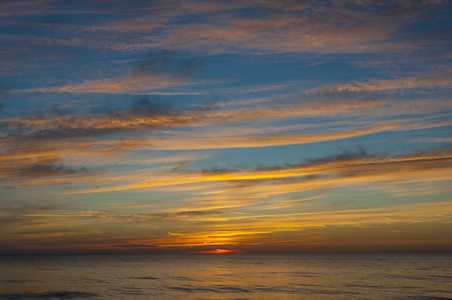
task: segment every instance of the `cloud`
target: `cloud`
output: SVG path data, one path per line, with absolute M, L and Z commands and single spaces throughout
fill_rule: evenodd
M 224 212 L 216 210 L 204 210 L 202 211 L 184 211 L 177 213 L 177 215 L 182 216 L 199 216 L 212 215 L 216 215 L 223 214 Z
M 85 231 L 87 224 L 97 224 L 96 227 L 102 228 L 104 224 L 110 224 L 111 222 L 119 224 L 147 224 L 148 227 L 157 224 L 169 224 L 178 222 L 193 221 L 198 222 L 203 221 L 207 221 L 214 217 L 226 213 L 217 209 L 210 209 L 193 211 L 181 210 L 176 207 L 172 209 L 160 210 L 161 211 L 154 210 L 150 213 L 143 212 L 133 213 L 127 213 L 119 211 L 117 206 L 107 210 L 93 210 L 70 212 L 66 212 L 61 209 L 38 210 L 33 208 L 33 202 L 26 202 L 24 208 L 16 209 L 5 208 L 15 215 L 1 218 L 5 225 L 17 225 L 16 222 L 22 225 L 18 226 L 22 228 L 44 227 L 51 228 L 58 224 L 61 226 L 71 226 L 70 234 L 94 234 L 103 233 L 98 230 L 93 230 Z M 63 235 L 57 228 L 50 231 L 40 231 L 35 234 L 54 234 L 55 229 L 58 235 Z M 23 232 L 19 234 L 28 234 L 28 232 Z M 81 232 L 77 231 L 76 228 L 80 228 Z
M 277 102 L 273 99 L 251 99 L 217 103 L 215 107 L 199 105 L 192 107 L 174 104 L 150 97 L 139 97 L 126 108 L 103 112 L 99 111 L 80 113 L 54 106 L 47 110 L 37 111 L 31 114 L 5 118 L 0 121 L 2 128 L 0 143 L 4 149 L 0 154 L 0 161 L 6 162 L 3 168 L 3 177 L 11 175 L 16 179 L 24 179 L 84 175 L 92 177 L 96 172 L 88 172 L 88 168 L 67 165 L 66 160 L 70 157 L 94 157 L 100 154 L 122 154 L 138 149 L 195 150 L 251 147 L 262 147 L 301 144 L 352 138 L 380 132 L 417 130 L 451 125 L 451 123 L 437 118 L 420 118 L 416 115 L 428 111 L 439 112 L 451 106 L 448 101 L 432 101 L 420 100 L 393 102 L 383 98 L 364 100 L 360 97 L 341 100 L 341 90 L 335 89 L 331 93 L 339 95 L 339 99 L 318 98 L 318 93 L 311 99 L 286 100 L 283 96 L 283 101 Z M 315 116 L 330 116 L 336 118 L 323 123 L 321 131 L 317 124 L 310 124 L 309 118 Z M 364 121 L 355 120 L 352 124 L 340 119 L 351 116 L 365 116 L 371 113 L 375 116 Z M 275 126 L 279 121 L 293 119 L 304 120 L 308 121 L 297 125 L 285 126 Z M 378 119 L 412 113 L 413 119 L 402 116 L 400 120 L 380 121 Z M 414 101 L 417 108 L 411 108 Z M 48 183 L 50 181 L 38 181 L 34 182 Z M 392 81 L 386 85 L 395 85 Z
M 193 84 L 198 84 L 203 82 L 192 83 L 188 82 L 182 82 L 178 79 L 175 79 L 168 76 L 160 76 L 158 77 L 152 76 L 147 77 L 133 78 L 118 78 L 108 79 L 88 80 L 78 85 L 69 85 L 60 87 L 42 88 L 27 90 L 30 92 L 42 92 L 49 93 L 47 92 L 70 93 L 102 93 L 125 94 L 148 93 L 154 90 Z
M 97 235 L 102 233 L 101 231 L 97 230 L 91 230 L 84 232 L 64 231 L 58 230 L 56 231 L 49 231 L 29 232 L 13 233 L 9 234 L 5 234 L 0 237 L 0 239 L 5 240 L 15 239 L 44 238 L 67 237 L 71 237 L 79 235 Z
M 1 13 L 0 14 L 5 17 L 10 17 L 20 15 L 28 15 L 41 14 L 45 12 L 49 4 L 55 1 L 47 0 L 31 0 L 29 1 L 3 1 L 0 5 L 0 9 Z
M 149 149 L 166 149 L 171 150 L 192 149 L 210 149 L 263 147 L 289 145 L 320 142 L 334 140 L 344 139 L 366 135 L 374 133 L 396 129 L 396 126 L 388 124 L 389 125 L 377 126 L 368 128 L 345 130 L 335 132 L 325 133 L 310 134 L 294 132 L 283 132 L 272 134 L 268 134 L 244 136 L 218 137 L 204 137 L 197 134 L 186 134 L 185 136 L 165 137 L 151 141 Z
M 55 223 L 69 224 L 73 230 L 63 233 L 46 230 L 25 231 L 3 236 L 2 241 L 9 248 L 13 247 L 19 240 L 31 242 L 28 244 L 22 242 L 22 248 L 43 248 L 68 249 L 66 237 L 71 239 L 71 244 L 76 243 L 78 249 L 141 248 L 183 248 L 185 252 L 187 247 L 222 245 L 239 245 L 237 249 L 249 248 L 262 249 L 262 245 L 271 244 L 282 246 L 294 241 L 298 246 L 317 241 L 331 246 L 335 244 L 331 236 L 338 238 L 351 232 L 355 235 L 367 229 L 367 238 L 360 237 L 360 242 L 366 244 L 368 238 L 376 240 L 382 234 L 388 235 L 385 229 L 397 228 L 401 230 L 412 230 L 402 236 L 407 240 L 420 235 L 424 231 L 434 232 L 424 224 L 437 224 L 437 228 L 447 226 L 452 206 L 450 201 L 396 205 L 380 207 L 369 207 L 346 209 L 308 210 L 279 212 L 275 211 L 265 214 L 256 214 L 254 210 L 242 210 L 236 213 L 228 213 L 213 222 L 206 219 L 204 225 L 197 220 L 183 219 L 184 228 L 176 226 L 169 232 L 150 231 L 150 227 L 146 226 L 143 235 L 129 233 L 138 232 L 143 223 L 152 224 L 158 219 L 143 219 L 146 215 L 140 216 L 93 212 L 84 212 L 68 214 L 30 214 L 23 217 L 32 218 L 38 216 L 41 223 L 47 224 L 51 221 Z M 107 225 L 122 228 L 126 223 L 128 228 L 128 236 L 122 236 L 120 231 L 104 233 L 95 240 L 88 235 L 100 235 L 99 231 L 85 231 L 82 226 L 92 217 L 101 218 L 102 223 L 96 222 L 97 226 Z M 46 241 L 41 238 L 39 243 L 33 242 L 40 237 L 51 237 L 52 241 Z M 437 237 L 441 237 L 441 233 L 436 232 Z M 424 229 L 415 228 L 418 224 Z M 22 224 L 28 224 L 24 219 Z
M 1 211 L 13 214 L 26 213 L 31 213 L 42 212 L 55 211 L 68 208 L 69 204 L 62 201 L 57 202 L 51 201 L 47 201 L 39 199 L 32 200 L 14 199 L 3 199 L 0 203 L 0 211 Z
M 24 177 L 28 178 L 39 177 L 50 177 L 59 176 L 72 175 L 78 173 L 85 173 L 90 171 L 86 168 L 82 167 L 79 169 L 75 169 L 65 166 L 61 163 L 54 159 L 50 159 L 48 160 L 41 160 L 30 164 L 23 167 L 22 169 L 16 170 L 15 174 L 11 174 L 15 177 Z
M 357 2 L 342 4 L 335 1 L 333 5 L 319 1 L 305 2 L 301 5 L 278 5 L 277 1 L 259 1 L 250 3 L 239 9 L 232 9 L 227 5 L 215 7 L 212 16 L 205 15 L 196 22 L 186 24 L 169 26 L 165 33 L 165 40 L 157 39 L 161 43 L 175 47 L 187 47 L 197 51 L 227 52 L 250 51 L 257 51 L 261 53 L 302 52 L 338 53 L 345 52 L 359 53 L 364 52 L 390 52 L 425 48 L 428 46 L 417 39 L 409 36 L 401 29 L 416 25 L 415 18 L 428 14 L 438 6 L 442 8 L 446 5 L 439 4 L 410 2 L 408 6 L 394 0 L 386 5 L 379 5 L 375 0 L 364 5 Z M 387 18 L 391 18 L 390 26 Z
M 250 53 L 286 53 L 291 52 L 348 53 L 405 52 L 431 48 L 432 41 L 438 45 L 447 44 L 448 35 L 439 33 L 446 30 L 447 16 L 437 12 L 450 11 L 450 4 L 446 1 L 437 2 L 425 1 L 390 1 L 383 3 L 376 1 L 260 1 L 234 3 L 223 1 L 153 1 L 149 3 L 133 1 L 127 5 L 103 5 L 99 2 L 70 4 L 63 1 L 26 1 L 24 6 L 9 2 L 3 4 L 2 16 L 14 20 L 17 15 L 30 17 L 31 22 L 13 22 L 14 25 L 29 29 L 41 25 L 41 30 L 27 36 L 38 48 L 50 45 L 54 47 L 89 47 L 102 51 L 147 51 L 151 49 L 171 49 L 205 53 L 236 53 L 246 51 Z M 91 90 L 92 92 L 107 91 L 107 87 L 126 89 L 126 82 L 119 80 L 115 84 L 103 82 L 88 83 L 77 86 L 67 86 L 66 89 L 74 91 Z M 433 15 L 440 20 L 428 31 L 429 26 L 424 26 L 425 33 L 420 36 L 417 26 L 424 25 Z M 85 18 L 70 22 L 71 17 L 76 14 L 84 14 Z M 58 30 L 50 38 L 46 32 L 57 26 Z M 42 19 L 41 23 L 33 21 L 32 17 Z M 139 82 L 130 82 L 141 87 Z
M 140 244 L 139 244 L 125 244 L 121 245 L 114 245 L 114 247 L 127 248 L 154 248 L 158 246 L 154 245 Z
M 211 170 L 176 172 L 160 174 L 137 180 L 132 183 L 108 185 L 94 189 L 85 189 L 80 193 L 92 193 L 150 188 L 190 184 L 224 182 L 241 189 L 246 192 L 248 188 L 262 197 L 267 194 L 283 194 L 351 185 L 358 185 L 383 184 L 388 181 L 394 183 L 412 178 L 432 176 L 438 180 L 447 180 L 451 178 L 447 175 L 452 165 L 452 153 L 449 148 L 440 148 L 428 151 L 418 152 L 401 156 L 395 156 L 376 154 L 369 154 L 361 149 L 356 152 L 346 152 L 324 158 L 317 158 L 301 164 L 290 164 L 285 166 L 268 168 L 248 169 Z M 262 182 L 266 182 L 266 186 L 259 186 L 255 192 L 252 187 Z M 123 182 L 124 178 L 120 177 L 115 182 Z
M 249 214 L 233 215 L 211 224 L 209 229 L 201 228 L 196 231 L 170 232 L 168 237 L 153 238 L 153 242 L 162 247 L 191 247 L 211 245 L 239 245 L 238 249 L 254 248 L 258 245 L 261 252 L 263 246 L 269 244 L 278 245 L 280 250 L 289 243 L 294 242 L 297 247 L 308 246 L 312 243 L 320 242 L 329 247 L 336 244 L 329 235 L 336 236 L 339 240 L 346 235 L 346 232 L 356 234 L 367 228 L 375 228 L 375 232 L 365 238 L 361 236 L 357 243 L 367 244 L 372 239 L 378 238 L 380 234 L 389 234 L 380 230 L 395 224 L 399 229 L 401 223 L 408 226 L 428 222 L 435 222 L 443 228 L 447 227 L 447 219 L 451 212 L 450 207 L 450 201 L 441 202 L 403 205 L 385 207 L 309 212 L 302 212 L 279 214 Z M 419 228 L 412 228 L 416 230 L 403 235 L 406 240 L 420 235 Z M 293 235 L 293 240 L 287 237 Z M 344 232 L 337 227 L 344 228 Z
M 174 129 L 186 127 L 199 127 L 206 123 L 212 124 L 242 122 L 270 117 L 281 118 L 290 111 L 295 117 L 298 111 L 282 105 L 280 111 L 269 109 L 265 107 L 253 114 L 248 113 L 248 107 L 222 111 L 197 107 L 190 109 L 145 97 L 141 97 L 131 104 L 129 108 L 110 112 L 95 112 L 80 114 L 54 107 L 47 111 L 38 111 L 33 114 L 1 119 L 2 137 L 0 141 L 4 150 L 0 155 L 0 160 L 9 163 L 3 167 L 3 174 L 9 173 L 17 178 L 34 177 L 73 175 L 77 173 L 88 173 L 85 167 L 73 168 L 64 165 L 61 159 L 73 154 L 86 155 L 133 150 L 151 143 L 155 149 L 162 147 L 172 147 L 181 142 L 185 143 L 184 137 L 176 135 L 172 138 L 163 136 L 134 138 L 120 136 L 119 134 L 130 132 L 136 133 L 143 132 L 151 133 L 159 129 Z M 359 130 L 334 134 L 306 135 L 298 135 L 294 133 L 271 135 L 229 138 L 224 141 L 220 139 L 215 141 L 198 139 L 197 143 L 187 143 L 198 147 L 213 148 L 209 143 L 215 142 L 214 147 L 260 146 L 282 144 L 290 144 L 350 137 L 369 133 L 381 130 L 381 129 Z M 105 137 L 94 141 L 93 138 Z M 169 140 L 170 146 L 164 146 Z
M 168 91 L 157 91 L 164 89 L 195 85 L 213 84 L 218 82 L 210 80 L 196 80 L 193 78 L 201 73 L 202 59 L 193 57 L 177 57 L 175 53 L 165 49 L 165 51 L 149 51 L 143 58 L 132 60 L 134 65 L 130 66 L 130 62 L 117 62 L 118 68 L 123 70 L 118 72 L 126 75 L 97 79 L 84 79 L 83 82 L 76 84 L 68 84 L 56 87 L 43 87 L 27 89 L 17 89 L 12 92 L 16 93 L 18 92 L 33 93 L 76 93 L 74 94 L 87 93 L 122 94 L 148 94 L 154 91 L 161 94 L 172 93 Z M 126 64 L 126 68 L 121 66 Z M 96 70 L 98 73 L 102 70 Z
M 93 140 L 92 137 L 103 137 L 124 132 L 147 130 L 170 126 L 180 126 L 191 118 L 189 114 L 181 115 L 175 108 L 168 104 L 153 102 L 146 98 L 140 98 L 129 107 L 129 109 L 110 113 L 95 113 L 90 115 L 62 114 L 51 111 L 47 112 L 40 112 L 33 115 L 1 120 L 3 136 L 0 140 L 3 150 L 0 154 L 0 160 L 3 164 L 0 168 L 0 177 L 8 180 L 68 176 L 97 173 L 85 167 L 71 167 L 64 164 L 61 159 L 70 155 L 92 155 L 98 153 L 105 153 L 129 151 L 145 143 L 148 139 L 138 138 L 133 139 L 121 137 L 116 137 L 100 140 Z
M 452 76 L 452 70 L 447 69 L 439 72 L 427 73 L 423 73 L 419 75 L 411 77 L 388 79 L 375 79 L 368 82 L 357 82 L 350 84 L 338 84 L 326 86 L 308 91 L 308 93 L 319 94 L 329 93 L 337 94 L 335 93 L 351 92 L 356 93 L 386 91 L 415 89 L 436 88 L 434 89 L 443 88 L 450 88 L 452 85 L 451 74 Z
M 141 131 L 151 132 L 157 129 L 180 127 L 202 117 L 202 111 L 183 111 L 179 108 L 167 103 L 154 101 L 144 97 L 132 102 L 129 108 L 113 112 L 102 113 L 98 112 L 85 115 L 72 113 L 57 113 L 52 110 L 45 112 L 40 112 L 30 115 L 1 120 L 3 136 L 0 140 L 2 147 L 0 154 L 1 165 L 0 170 L 0 179 L 8 181 L 19 182 L 24 181 L 48 184 L 48 180 L 37 180 L 48 178 L 82 179 L 87 176 L 101 175 L 105 170 L 96 170 L 83 166 L 74 166 L 74 161 L 68 163 L 68 158 L 85 157 L 94 157 L 98 155 L 123 154 L 135 149 L 149 142 L 149 137 L 141 137 L 121 136 L 120 134 L 130 132 L 137 133 Z M 56 179 L 53 183 L 62 182 Z
M 41 159 L 22 159 L 11 161 L 8 163 L 4 163 L 0 168 L 0 178 L 9 181 L 40 178 L 59 177 L 71 177 L 79 175 L 90 174 L 93 172 L 86 167 L 74 168 L 63 165 L 57 158 L 43 158 Z
M 41 139 L 63 139 L 106 135 L 116 133 L 175 126 L 180 126 L 198 119 L 199 111 L 184 111 L 177 107 L 164 103 L 154 101 L 146 97 L 142 97 L 131 103 L 130 108 L 119 110 L 112 112 L 56 115 L 52 112 L 39 112 L 31 115 L 8 119 L 4 119 L 1 123 L 10 140 L 23 138 Z

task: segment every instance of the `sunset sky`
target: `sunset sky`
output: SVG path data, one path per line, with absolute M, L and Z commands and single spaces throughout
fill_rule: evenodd
M 0 251 L 103 251 L 141 253 L 178 253 L 382 251 L 452 251 L 452 0 L 297 0 L 201 1 L 194 0 L 120 1 L 98 0 L 12 0 L 0 2 Z

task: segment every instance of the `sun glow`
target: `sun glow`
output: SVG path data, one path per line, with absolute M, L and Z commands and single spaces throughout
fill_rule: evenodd
M 230 253 L 237 254 L 241 254 L 245 253 L 243 251 L 233 250 L 220 249 L 217 249 L 213 250 L 203 251 L 189 252 L 192 254 L 232 254 Z

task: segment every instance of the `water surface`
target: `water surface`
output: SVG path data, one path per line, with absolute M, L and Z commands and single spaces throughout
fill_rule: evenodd
M 0 299 L 408 299 L 452 299 L 452 254 L 227 254 L 223 255 L 207 254 L 194 254 L 192 255 L 120 255 L 4 256 L 0 258 Z

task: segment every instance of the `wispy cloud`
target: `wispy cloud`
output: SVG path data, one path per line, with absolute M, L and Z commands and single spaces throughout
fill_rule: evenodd
M 266 187 L 259 186 L 258 190 L 261 197 L 272 190 L 274 194 L 283 194 L 352 185 L 357 185 L 388 182 L 390 177 L 393 184 L 398 180 L 416 177 L 422 174 L 427 178 L 427 174 L 435 176 L 439 180 L 447 180 L 451 177 L 446 175 L 452 166 L 452 156 L 448 148 L 401 156 L 371 155 L 362 150 L 355 152 L 346 152 L 342 154 L 321 159 L 317 159 L 301 164 L 289 165 L 282 167 L 262 168 L 254 170 L 244 169 L 220 170 L 204 170 L 200 172 L 187 171 L 179 173 L 166 173 L 164 176 L 160 175 L 130 184 L 116 185 L 81 191 L 87 193 L 136 189 L 164 186 L 169 186 L 209 182 L 226 182 L 233 186 L 236 185 L 240 189 L 249 185 L 254 186 L 262 182 L 266 182 Z M 121 176 L 115 180 L 121 182 Z
M 189 6 L 183 5 L 175 10 L 173 1 L 157 8 L 160 18 L 147 18 L 140 26 L 128 19 L 96 28 L 100 30 L 123 33 L 149 32 L 171 19 L 171 25 L 165 27 L 164 32 L 153 35 L 146 39 L 129 38 L 124 41 L 119 41 L 113 46 L 117 49 L 144 48 L 157 45 L 206 52 L 219 52 L 258 51 L 262 53 L 275 52 L 310 52 L 315 51 L 327 53 L 338 52 L 386 52 L 403 51 L 426 48 L 428 44 L 427 34 L 424 39 L 416 39 L 403 30 L 408 26 L 416 25 L 416 19 L 429 14 L 433 11 L 447 7 L 447 2 L 411 1 L 393 1 L 383 4 L 373 1 L 364 2 L 354 1 L 345 3 L 335 2 L 331 5 L 317 1 L 295 2 L 287 1 L 255 1 L 238 4 L 208 1 L 209 2 L 194 2 Z M 181 16 L 197 18 L 193 23 L 177 23 Z M 156 9 L 148 11 L 153 14 Z M 254 13 L 246 15 L 246 11 Z M 168 13 L 169 8 L 172 12 Z
M 430 73 L 425 73 L 412 77 L 389 79 L 372 80 L 369 82 L 358 82 L 350 84 L 338 84 L 314 89 L 308 92 L 315 94 L 330 93 L 353 92 L 371 92 L 382 91 L 405 90 L 415 89 L 436 88 L 452 88 L 452 79 L 451 81 L 452 70 L 448 69 L 440 72 Z
M 199 224 L 191 223 L 184 232 L 171 232 L 164 234 L 141 236 L 116 237 L 108 236 L 97 230 L 60 232 L 38 231 L 31 233 L 27 231 L 1 237 L 4 242 L 13 244 L 17 240 L 24 240 L 42 237 L 64 238 L 70 236 L 72 240 L 76 240 L 80 247 L 86 247 L 93 248 L 96 244 L 100 248 L 119 247 L 160 248 L 199 247 L 204 246 L 226 245 L 233 246 L 239 244 L 242 249 L 258 251 L 262 245 L 269 244 L 279 245 L 281 247 L 292 240 L 286 238 L 293 233 L 297 236 L 293 241 L 308 246 L 312 243 L 319 242 L 330 247 L 334 245 L 333 232 L 339 233 L 339 238 L 343 236 L 342 228 L 347 232 L 351 231 L 357 234 L 365 227 L 368 233 L 372 227 L 376 230 L 391 229 L 391 225 L 406 224 L 400 228 L 405 234 L 405 240 L 411 242 L 413 238 L 404 231 L 409 229 L 415 237 L 419 229 L 414 226 L 421 221 L 447 225 L 447 217 L 450 213 L 451 201 L 391 206 L 387 207 L 311 212 L 301 212 L 285 214 L 243 215 L 230 216 L 211 224 L 211 228 L 207 230 L 199 228 Z M 361 239 L 362 246 L 373 245 L 372 241 L 367 239 Z M 98 235 L 97 239 L 93 240 L 84 238 L 83 235 Z M 117 222 L 126 222 L 130 224 L 130 219 L 117 219 Z M 143 218 L 138 216 L 133 222 L 143 222 Z M 42 215 L 41 218 L 58 218 L 60 217 Z M 37 245 L 30 245 L 32 249 Z M 66 247 L 61 245 L 56 248 Z M 312 236 L 313 231 L 316 237 Z M 86 217 L 81 214 L 81 218 Z M 353 240 L 348 242 L 353 244 Z
M 4 130 L 1 142 L 4 150 L 0 155 L 0 160 L 7 162 L 2 169 L 3 178 L 29 179 L 41 177 L 54 177 L 90 173 L 86 167 L 65 166 L 63 159 L 72 156 L 93 156 L 103 153 L 120 153 L 140 149 L 202 150 L 211 149 L 278 146 L 320 142 L 352 138 L 380 132 L 418 130 L 428 128 L 450 126 L 451 122 L 434 119 L 420 118 L 415 115 L 424 111 L 415 111 L 398 103 L 383 101 L 363 101 L 359 98 L 345 101 L 303 100 L 292 102 L 273 103 L 266 100 L 258 107 L 250 111 L 256 104 L 254 100 L 224 103 L 218 109 L 200 106 L 192 108 L 155 101 L 149 98 L 143 97 L 132 103 L 129 108 L 111 112 L 78 113 L 50 111 L 1 120 Z M 384 116 L 414 113 L 414 117 L 387 121 L 366 121 L 347 124 L 342 121 L 325 122 L 323 130 L 319 131 L 317 125 L 307 123 L 295 126 L 275 126 L 267 120 L 275 121 L 294 118 L 330 115 L 338 117 L 366 114 L 369 109 L 375 113 Z M 449 106 L 447 103 L 441 102 L 431 102 L 427 107 L 435 112 Z M 254 125 L 242 125 L 251 122 L 260 122 L 261 129 Z M 133 133 L 137 138 L 125 137 L 124 133 Z M 208 131 L 201 129 L 206 125 L 211 126 Z M 235 124 L 240 125 L 240 130 L 233 129 Z M 183 128 L 191 129 L 187 131 L 177 131 Z M 423 105 L 428 105 L 423 101 L 419 101 Z
M 127 51 L 146 50 L 160 48 L 182 49 L 205 53 L 240 52 L 280 53 L 289 52 L 351 53 L 402 52 L 428 48 L 434 40 L 438 46 L 447 42 L 447 36 L 431 34 L 427 31 L 422 35 L 413 36 L 409 29 L 438 11 L 450 9 L 448 1 L 435 2 L 429 1 L 390 1 L 386 3 L 371 1 L 324 2 L 320 1 L 254 1 L 239 3 L 230 3 L 226 1 L 181 1 L 154 2 L 147 4 L 134 1 L 128 5 L 113 5 L 107 9 L 100 3 L 88 3 L 68 4 L 63 1 L 29 1 L 20 3 L 8 2 L 3 4 L 3 15 L 9 17 L 19 14 L 23 16 L 39 16 L 50 21 L 37 24 L 31 21 L 20 23 L 24 28 L 39 25 L 45 30 L 53 23 L 61 33 L 50 39 L 45 34 L 31 36 L 37 45 L 45 45 L 78 47 L 88 44 L 103 50 L 109 49 Z M 82 22 L 71 24 L 58 16 L 64 15 L 82 14 L 90 16 Z M 98 86 L 74 86 L 73 90 L 87 89 L 96 91 L 100 88 L 110 86 L 103 82 L 97 82 Z M 102 22 L 92 16 L 97 13 Z M 118 11 L 129 12 L 119 16 Z

